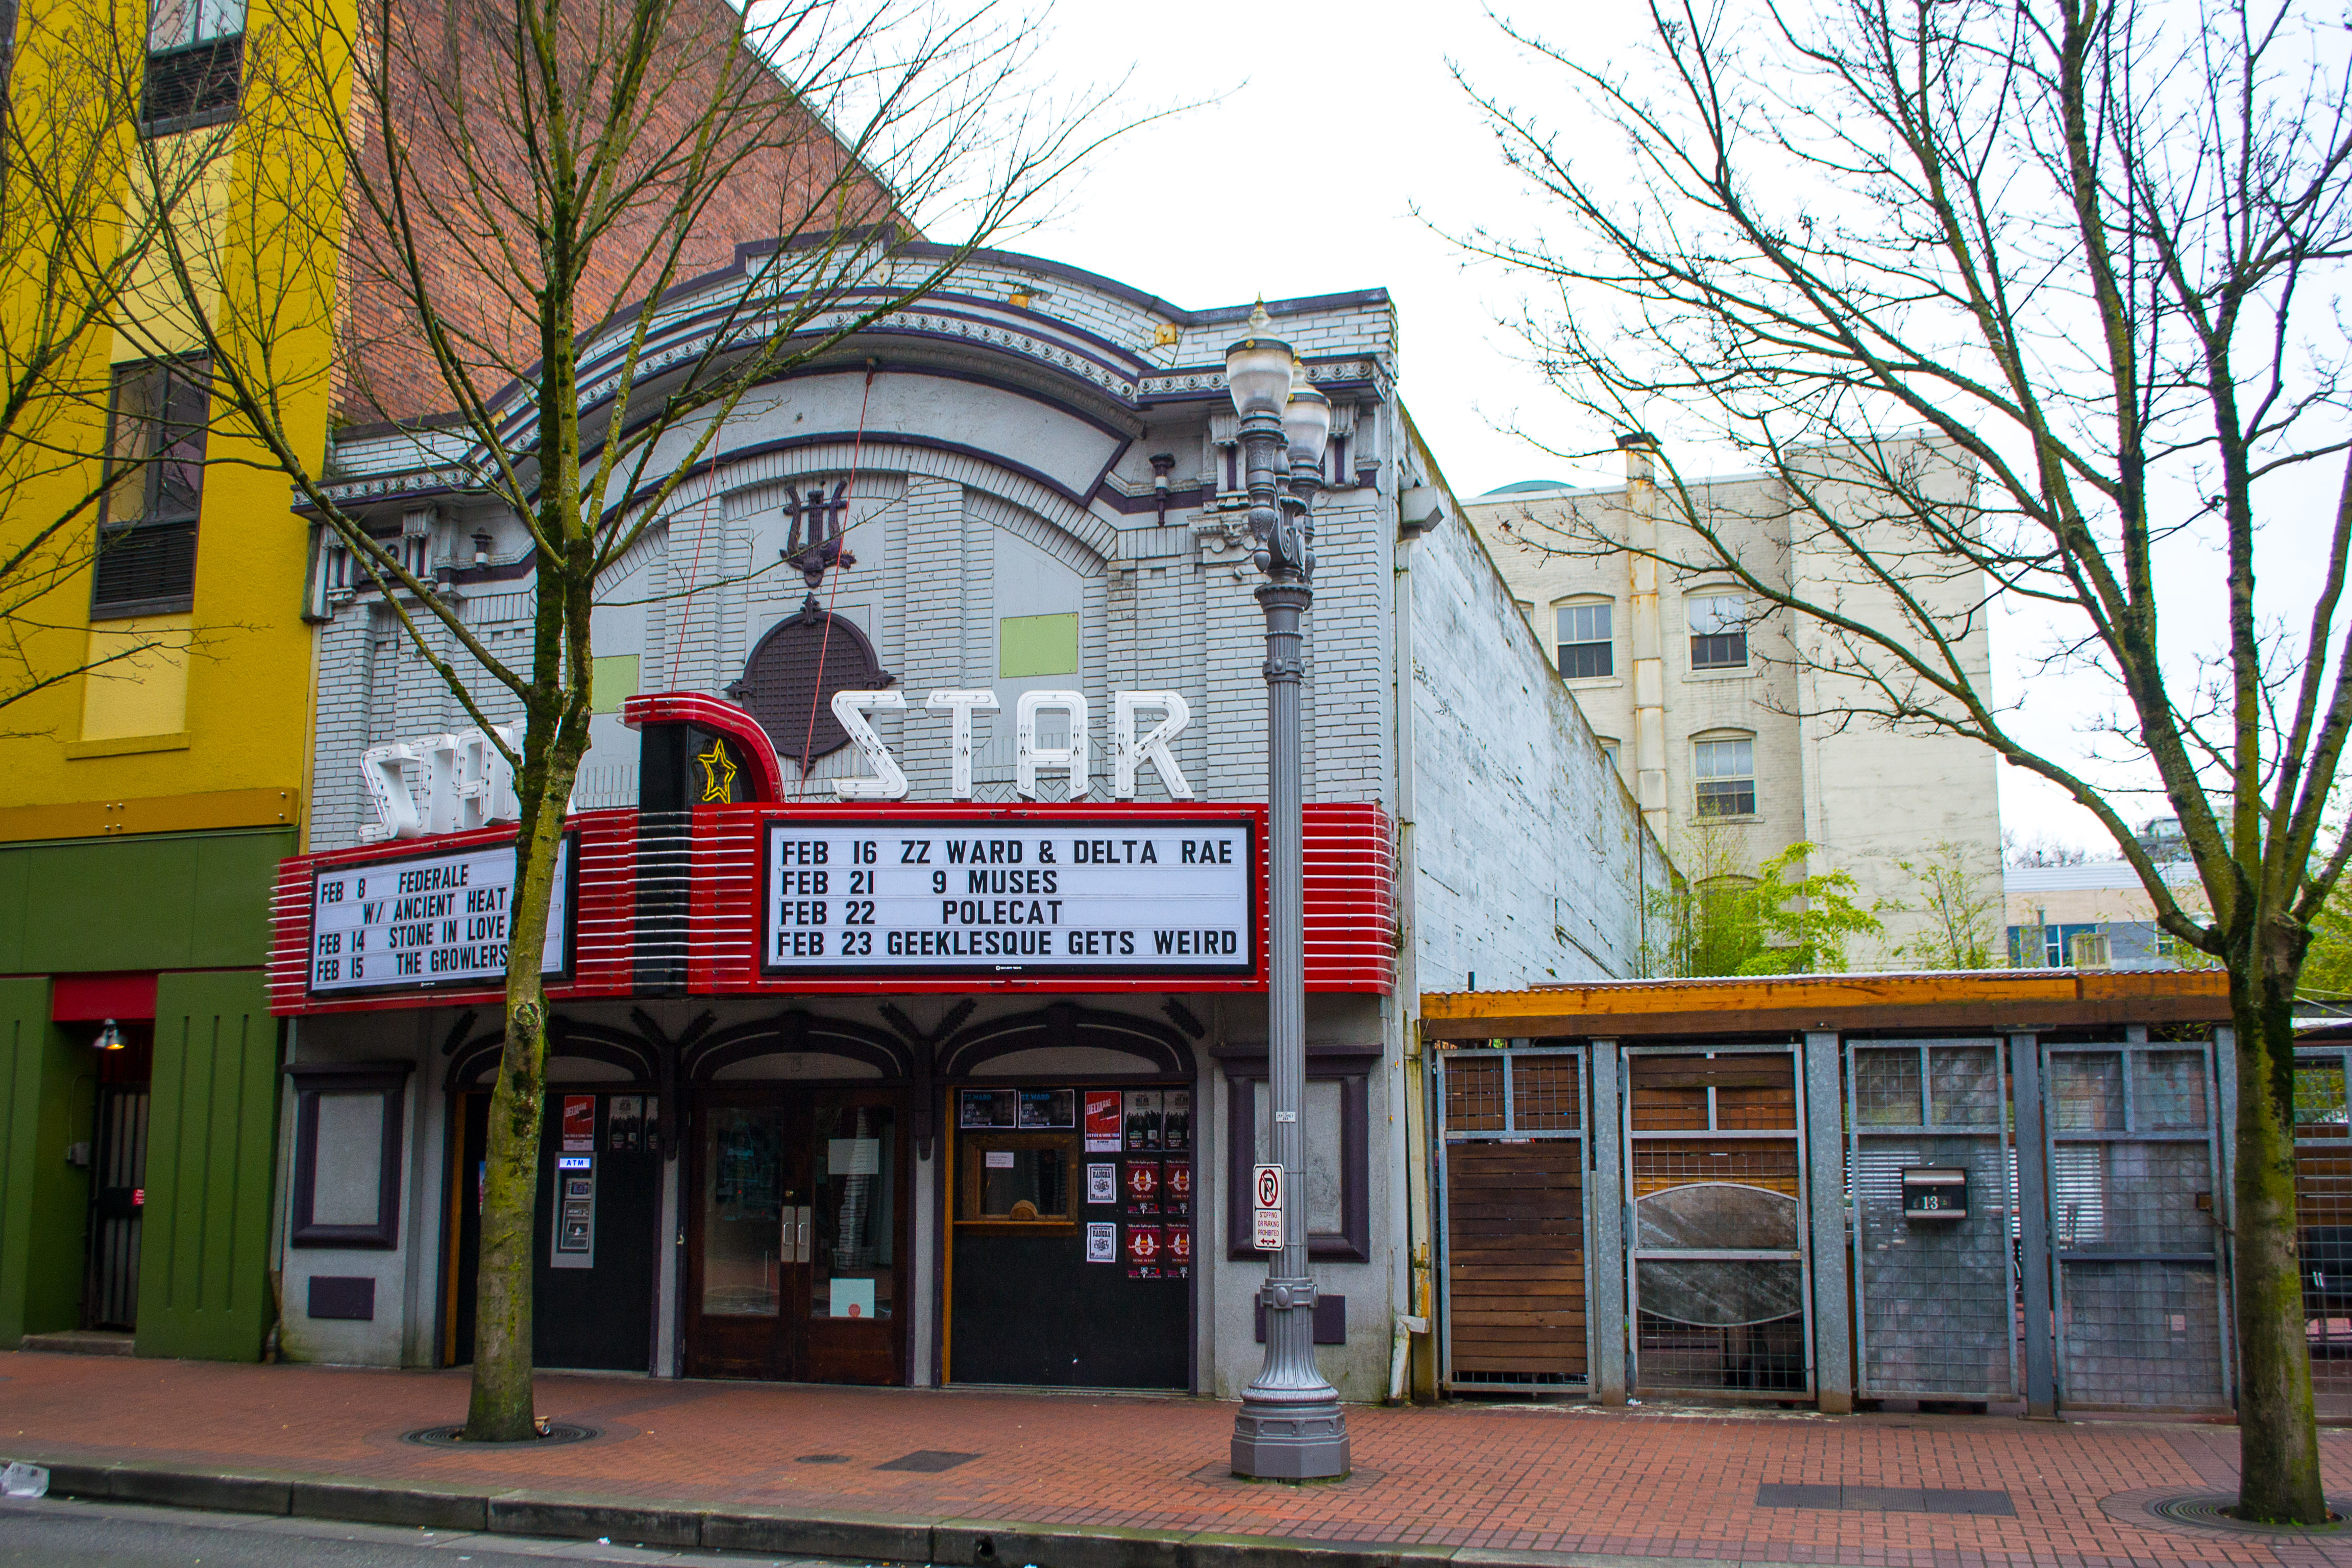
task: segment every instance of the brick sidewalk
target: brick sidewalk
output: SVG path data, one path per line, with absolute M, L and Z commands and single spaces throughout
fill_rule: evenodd
M 2352 1564 L 2352 1542 L 2285 1542 L 2132 1524 L 2102 1510 L 2101 1499 L 2144 1489 L 2231 1488 L 2237 1435 L 2228 1426 L 2147 1423 L 2031 1424 L 2007 1418 L 1457 1405 L 1428 1410 L 1349 1409 L 1358 1476 L 1341 1487 L 1298 1488 L 1238 1483 L 1223 1472 L 1234 1406 L 1202 1399 L 857 1389 L 549 1375 L 540 1381 L 541 1414 L 600 1428 L 599 1440 L 533 1451 L 455 1452 L 403 1442 L 403 1432 L 463 1417 L 465 1373 L 398 1373 L 0 1353 L 0 1455 L 202 1468 L 286 1471 L 440 1486 L 532 1488 L 604 1497 L 942 1520 L 954 1518 L 1495 1550 L 1906 1568 L 2165 1563 Z M 2006 1489 L 2015 1517 L 1756 1506 L 1759 1485 Z M 2352 1434 L 2323 1434 L 2330 1487 L 2352 1491 Z M 974 1456 L 937 1472 L 878 1468 L 925 1449 Z

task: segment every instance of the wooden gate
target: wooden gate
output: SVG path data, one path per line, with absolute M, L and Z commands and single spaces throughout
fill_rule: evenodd
M 1586 1215 L 1585 1053 L 1580 1047 L 1547 1047 L 1449 1050 L 1439 1057 L 1444 1086 L 1440 1135 L 1441 1237 L 1445 1284 L 1442 1376 L 1449 1389 L 1580 1391 L 1588 1385 L 1589 1345 L 1585 1271 Z

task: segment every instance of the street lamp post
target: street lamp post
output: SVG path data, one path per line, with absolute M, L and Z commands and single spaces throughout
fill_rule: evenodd
M 1301 1122 L 1305 1056 L 1301 714 L 1302 618 L 1312 599 L 1312 514 L 1331 416 L 1328 400 L 1308 386 L 1290 345 L 1265 335 L 1270 324 L 1261 303 L 1250 317 L 1250 334 L 1226 351 L 1227 380 L 1240 420 L 1258 568 L 1267 579 L 1255 592 L 1265 614 L 1271 873 L 1268 968 L 1269 1078 L 1272 1101 L 1271 1159 L 1283 1172 L 1282 1239 L 1258 1298 L 1265 1310 L 1265 1360 L 1244 1395 L 1231 1445 L 1232 1469 L 1244 1477 L 1287 1479 L 1333 1479 L 1350 1469 L 1349 1442 L 1337 1393 L 1315 1364 L 1313 1326 L 1317 1289 L 1307 1268 Z

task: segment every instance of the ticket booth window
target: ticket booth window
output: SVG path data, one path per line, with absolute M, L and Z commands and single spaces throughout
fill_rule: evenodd
M 1035 1223 L 1066 1225 L 1071 1222 L 1069 1173 L 1075 1140 L 1067 1136 L 1042 1134 L 1001 1134 L 971 1137 L 965 1144 L 965 1193 L 959 1216 L 966 1220 L 1025 1224 Z

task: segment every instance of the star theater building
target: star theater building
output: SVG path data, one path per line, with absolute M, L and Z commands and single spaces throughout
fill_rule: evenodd
M 761 389 L 604 589 L 596 618 L 593 742 L 572 801 L 546 958 L 553 1019 L 538 1215 L 536 1354 L 541 1366 L 824 1382 L 1131 1387 L 1234 1394 L 1261 1362 L 1247 1175 L 1267 1149 L 1265 705 L 1259 584 L 1223 355 L 1248 309 L 1195 312 L 1049 262 L 992 254 L 825 364 Z M 1307 1060 L 1304 1187 L 1324 1371 L 1350 1399 L 1386 1391 L 1396 1319 L 1426 1302 L 1428 1248 L 1408 1142 L 1425 1138 L 1414 998 L 1422 991 L 1632 974 L 1664 860 L 1397 403 L 1395 314 L 1380 290 L 1270 304 L 1273 325 L 1333 405 L 1304 681 Z M 478 1213 L 513 865 L 510 784 L 365 576 L 322 540 L 312 609 L 321 644 L 310 853 L 284 861 L 277 888 L 273 1005 L 291 1018 L 283 1235 L 286 1352 L 331 1362 L 445 1365 L 470 1359 Z M 527 637 L 533 584 L 522 529 L 468 489 L 469 454 L 414 435 L 354 433 L 335 452 L 350 504 L 439 575 L 490 647 Z M 706 318 L 689 293 L 671 318 L 683 353 Z M 693 285 L 718 305 L 741 280 L 723 275 Z

